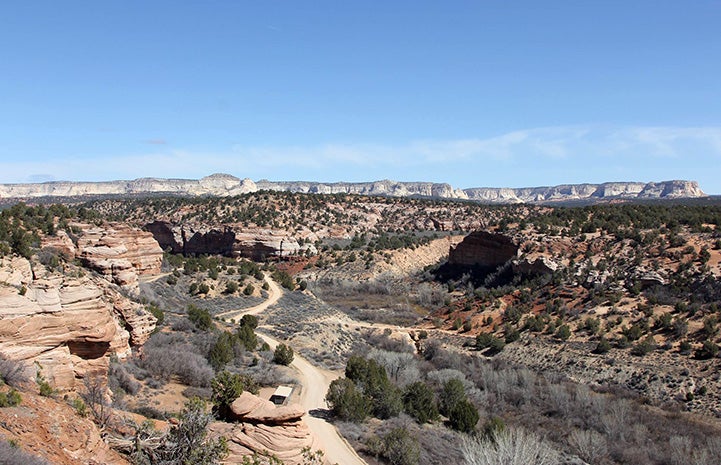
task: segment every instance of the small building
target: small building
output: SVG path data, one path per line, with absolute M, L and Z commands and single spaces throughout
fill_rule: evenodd
M 277 405 L 283 405 L 287 402 L 291 395 L 293 391 L 293 387 L 289 386 L 282 386 L 282 385 L 278 387 L 270 398 L 270 401 Z

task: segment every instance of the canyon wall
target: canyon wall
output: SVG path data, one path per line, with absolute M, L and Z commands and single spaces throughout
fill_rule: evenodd
M 450 248 L 448 261 L 449 265 L 477 266 L 485 268 L 495 268 L 509 261 L 517 256 L 519 246 L 508 236 L 501 234 L 484 231 L 477 231 L 471 233 L 462 240 L 458 245 Z
M 119 224 L 100 226 L 75 223 L 72 238 L 64 230 L 43 238 L 40 251 L 32 260 L 8 256 L 0 259 L 0 353 L 24 364 L 28 377 L 33 379 L 35 370 L 41 367 L 43 374 L 54 387 L 63 391 L 75 389 L 82 378 L 89 376 L 106 376 L 111 354 L 122 358 L 130 354 L 131 346 L 143 345 L 155 329 L 156 318 L 140 305 L 127 298 L 124 294 L 138 292 L 138 275 L 159 273 L 162 260 L 162 250 L 150 233 Z M 73 259 L 79 259 L 85 268 L 74 265 Z
M 163 221 L 156 221 L 143 226 L 151 233 L 162 249 L 169 249 L 174 253 L 180 253 L 188 255 L 211 254 L 248 258 L 259 262 L 270 256 L 281 257 L 297 255 L 309 250 L 313 253 L 317 252 L 314 246 L 310 244 L 302 245 L 286 231 L 260 228 L 235 228 L 231 226 L 225 226 L 221 229 L 205 225 L 177 225 Z

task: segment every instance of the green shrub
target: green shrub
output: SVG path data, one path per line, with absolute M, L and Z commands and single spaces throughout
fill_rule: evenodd
M 714 358 L 718 355 L 719 351 L 719 346 L 709 339 L 703 342 L 702 347 L 696 350 L 695 354 L 695 358 L 702 360 Z
M 41 368 L 38 363 L 38 369 L 36 373 L 36 382 L 38 386 L 40 395 L 46 397 L 52 397 L 56 392 L 48 382 L 44 376 Z
M 595 348 L 594 347 L 593 353 L 598 354 L 602 354 L 606 353 L 611 349 L 611 345 L 609 341 L 605 338 L 601 337 L 598 343 Z
M 452 407 L 449 413 L 449 422 L 452 429 L 466 433 L 470 433 L 474 431 L 479 418 L 479 412 L 471 402 L 466 399 L 462 399 Z
M 438 411 L 434 394 L 430 387 L 422 381 L 418 381 L 408 385 L 405 389 L 403 396 L 404 410 L 421 424 L 438 419 Z
M 258 394 L 258 385 L 250 376 L 224 371 L 215 376 L 211 382 L 213 410 L 217 417 L 223 420 L 229 419 L 231 414 L 230 405 L 246 390 L 254 394 Z
M 213 325 L 212 318 L 208 310 L 199 308 L 192 304 L 189 304 L 187 310 L 189 320 L 199 329 L 206 331 L 212 328 Z
M 684 355 L 687 355 L 691 353 L 692 347 L 691 343 L 687 340 L 684 340 L 680 342 L 679 347 L 679 352 Z
M 150 303 L 146 305 L 146 310 L 150 312 L 157 320 L 156 326 L 160 326 L 163 323 L 165 315 L 163 310 L 155 303 Z
M 273 361 L 274 363 L 287 366 L 293 361 L 294 355 L 293 349 L 289 346 L 285 344 L 281 343 L 276 347 L 274 352 Z
M 329 389 L 326 395 L 326 400 L 335 416 L 343 420 L 354 422 L 360 422 L 366 419 L 371 412 L 372 404 L 371 399 L 358 390 L 354 382 L 347 378 L 340 378 L 331 382 Z
M 560 326 L 556 332 L 556 337 L 561 340 L 565 341 L 569 339 L 571 335 L 571 331 L 569 326 L 566 324 L 564 324 Z
M 439 396 L 439 412 L 448 417 L 456 404 L 466 399 L 465 389 L 460 379 L 456 378 L 453 378 L 445 382 Z
M 501 339 L 496 337 L 489 333 L 481 333 L 476 336 L 475 346 L 477 350 L 483 350 L 490 347 L 489 353 L 490 355 L 495 354 L 503 350 L 505 346 L 505 342 Z
M 657 345 L 652 335 L 648 335 L 644 340 L 639 342 L 632 347 L 631 352 L 632 355 L 643 356 L 654 350 L 657 346 Z
M 408 431 L 405 427 L 398 427 L 388 432 L 382 439 L 383 447 L 382 456 L 386 458 L 391 465 L 415 465 L 419 464 L 420 458 L 420 450 L 418 442 Z
M 0 407 L 4 408 L 5 407 L 13 407 L 18 405 L 22 402 L 22 398 L 19 392 L 12 387 L 8 392 L 0 392 Z
M 239 287 L 238 283 L 235 281 L 228 281 L 224 292 L 227 294 L 234 294 L 238 291 Z
M 81 397 L 76 397 L 71 401 L 71 405 L 74 409 L 78 415 L 84 418 L 88 416 L 89 412 L 87 406 Z

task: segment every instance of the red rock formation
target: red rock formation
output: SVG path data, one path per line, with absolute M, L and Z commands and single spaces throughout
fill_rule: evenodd
M 53 386 L 63 391 L 75 389 L 78 379 L 90 375 L 106 375 L 111 353 L 123 358 L 130 352 L 129 339 L 138 344 L 145 342 L 155 326 L 155 318 L 140 306 L 125 299 L 107 281 L 89 276 L 66 276 L 49 272 L 41 265 L 35 264 L 33 270 L 27 260 L 18 258 L 0 260 L 0 353 L 25 363 L 28 377 L 34 377 L 35 361 L 41 365 L 44 375 Z
M 307 244 L 302 247 L 295 238 L 285 231 L 257 228 L 242 228 L 238 226 L 222 226 L 222 229 L 217 227 L 200 225 L 176 225 L 163 221 L 156 221 L 145 225 L 145 229 L 151 232 L 155 239 L 164 250 L 169 248 L 175 253 L 192 254 L 210 254 L 249 258 L 253 260 L 260 261 L 271 256 L 282 257 L 296 255 L 309 248 L 315 253 L 314 246 Z
M 85 265 L 101 273 L 109 281 L 122 286 L 137 286 L 137 276 L 145 274 L 159 274 L 162 261 L 162 255 L 163 251 L 150 233 L 119 224 L 114 224 L 106 227 L 96 227 L 85 229 L 78 240 L 78 255 L 83 261 Z
M 299 464 L 303 462 L 302 451 L 303 447 L 312 447 L 312 437 L 309 429 L 302 419 L 305 412 L 299 407 L 295 406 L 277 407 L 271 402 L 260 398 L 245 391 L 231 406 L 232 411 L 239 423 L 212 423 L 211 430 L 214 434 L 223 436 L 227 438 L 230 451 L 230 455 L 227 460 L 228 463 L 240 463 L 242 457 L 249 455 L 255 452 L 260 453 L 269 452 L 288 464 Z
M 455 247 L 450 247 L 448 263 L 452 265 L 474 266 L 478 266 L 486 268 L 495 268 L 505 263 L 509 260 L 516 257 L 518 250 L 518 246 L 511 237 L 502 234 L 483 231 L 477 231 L 470 234 L 459 244 Z

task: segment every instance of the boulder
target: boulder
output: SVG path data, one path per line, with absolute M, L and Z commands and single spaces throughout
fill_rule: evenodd
M 81 418 L 67 402 L 37 395 L 23 390 L 21 406 L 0 409 L 0 436 L 5 440 L 12 440 L 22 449 L 34 455 L 41 456 L 54 465 L 128 465 L 132 463 L 125 457 L 111 449 L 104 441 L 99 428 L 93 422 L 91 418 Z M 3 461 L 3 456 L 0 463 L 8 463 Z M 14 460 L 9 463 L 19 463 Z
M 303 463 L 302 450 L 307 447 L 312 449 L 313 443 L 312 434 L 302 418 L 306 411 L 295 405 L 278 407 L 270 401 L 262 399 L 245 391 L 230 407 L 238 423 L 215 422 L 210 427 L 212 433 L 217 436 L 224 436 L 228 441 L 230 455 L 227 459 L 227 463 L 240 463 L 243 457 L 255 453 L 260 454 L 269 453 L 290 465 Z
M 270 424 L 278 424 L 296 421 L 301 419 L 305 412 L 299 405 L 277 406 L 272 402 L 261 398 L 246 391 L 231 404 L 231 411 L 235 419 L 248 422 Z

